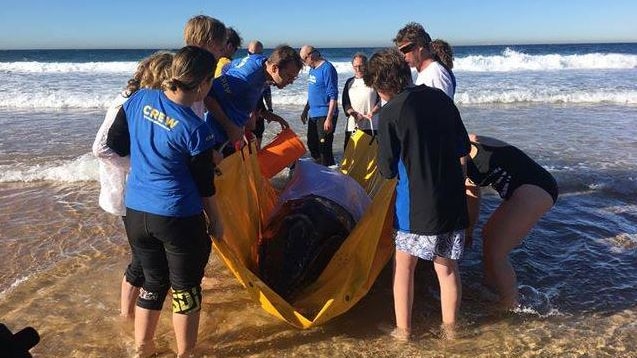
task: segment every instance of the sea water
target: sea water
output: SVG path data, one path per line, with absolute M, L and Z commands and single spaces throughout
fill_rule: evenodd
M 519 147 L 556 176 L 561 196 L 553 209 L 545 215 L 511 257 L 521 288 L 521 308 L 505 315 L 497 312 L 482 290 L 481 235 L 460 263 L 463 277 L 462 328 L 459 339 L 447 343 L 436 338 L 440 315 L 436 278 L 429 263 L 421 263 L 417 275 L 413 323 L 418 338 L 412 344 L 396 345 L 378 326 L 394 324 L 390 267 L 382 274 L 368 295 L 348 313 L 316 329 L 299 332 L 265 313 L 254 303 L 214 254 L 207 270 L 213 281 L 205 292 L 198 347 L 209 356 L 494 356 L 637 356 L 637 103 L 637 44 L 579 44 L 575 45 L 528 45 L 455 47 L 454 73 L 459 81 L 455 99 L 468 131 L 501 139 Z M 130 254 L 120 218 L 104 213 L 98 206 L 97 162 L 89 150 L 107 108 L 135 70 L 137 61 L 150 54 L 150 50 L 41 50 L 35 51 L 0 51 L 0 311 L 0 321 L 15 331 L 29 325 L 39 330 L 43 341 L 31 351 L 41 357 L 74 356 L 113 357 L 129 355 L 133 340 L 131 325 L 118 321 L 119 284 Z M 307 96 L 307 69 L 303 70 L 295 83 L 282 90 L 273 89 L 274 111 L 287 119 L 303 140 L 306 132 L 299 118 Z M 374 48 L 321 49 L 321 53 L 338 69 L 340 89 L 353 72 L 349 61 L 356 51 L 372 55 Z M 175 350 L 169 311 L 164 312 L 157 333 L 159 347 Z M 487 190 L 481 213 L 479 228 L 501 200 Z M 345 117 L 340 109 L 334 148 L 337 157 L 342 156 Z M 266 126 L 266 141 L 280 129 L 275 122 Z

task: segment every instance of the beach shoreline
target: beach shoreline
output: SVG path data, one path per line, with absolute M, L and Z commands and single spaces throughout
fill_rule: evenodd
M 394 324 L 393 303 L 389 264 L 366 296 L 347 313 L 307 332 L 294 329 L 261 309 L 213 253 L 207 271 L 213 282 L 205 287 L 198 348 L 203 355 L 224 357 L 311 356 L 356 357 L 401 357 L 584 356 L 637 357 L 637 273 L 637 69 L 637 44 L 598 44 L 594 45 L 481 46 L 462 47 L 456 52 L 457 102 L 467 131 L 499 138 L 520 148 L 556 177 L 560 190 L 558 202 L 511 255 L 520 284 L 530 287 L 547 307 L 530 307 L 505 315 L 495 313 L 481 295 L 482 265 L 480 255 L 483 240 L 476 230 L 474 246 L 460 262 L 464 293 L 460 314 L 464 327 L 458 341 L 444 342 L 437 337 L 440 316 L 436 276 L 428 263 L 419 263 L 414 307 L 415 343 L 399 346 L 378 327 Z M 99 190 L 97 162 L 90 152 L 95 134 L 104 117 L 105 110 L 130 76 L 143 51 L 94 52 L 78 50 L 25 53 L 0 52 L 0 78 L 6 86 L 0 97 L 0 320 L 14 332 L 31 325 L 42 334 L 42 341 L 31 352 L 38 357 L 118 357 L 132 355 L 133 327 L 119 321 L 119 288 L 130 254 L 121 219 L 102 211 L 96 204 Z M 305 69 L 290 88 L 273 91 L 274 111 L 287 120 L 304 142 L 307 130 L 298 117 L 306 100 L 307 76 Z M 350 58 L 359 49 L 371 54 L 373 48 L 326 49 L 321 53 L 337 66 L 340 88 L 352 73 Z M 157 336 L 160 347 L 175 351 L 169 303 L 165 304 Z M 341 107 L 333 146 L 337 157 L 342 156 L 344 119 Z M 480 226 L 501 200 L 487 190 L 481 216 Z M 279 131 L 278 123 L 267 124 L 265 143 Z M 285 180 L 277 177 L 278 187 Z
M 472 251 L 462 264 L 464 291 L 461 319 L 463 326 L 459 339 L 452 342 L 441 341 L 438 337 L 439 304 L 436 298 L 437 282 L 431 266 L 420 262 L 416 280 L 420 282 L 414 309 L 416 341 L 400 347 L 378 327 L 393 325 L 393 312 L 391 286 L 391 263 L 386 267 L 368 295 L 347 313 L 314 329 L 303 331 L 292 327 L 265 312 L 248 294 L 214 253 L 206 270 L 212 281 L 204 289 L 198 349 L 203 356 L 218 357 L 314 356 L 355 357 L 380 356 L 489 356 L 493 354 L 554 356 L 607 355 L 630 357 L 637 349 L 637 345 L 630 337 L 637 335 L 637 309 L 627 302 L 609 310 L 584 310 L 556 308 L 555 312 L 542 315 L 532 312 L 503 315 L 490 308 L 480 296 L 480 290 L 470 284 L 480 277 L 476 253 Z M 3 322 L 14 331 L 30 325 L 38 330 L 43 340 L 31 351 L 37 357 L 79 357 L 130 356 L 133 344 L 131 323 L 122 323 L 119 314 L 119 284 L 128 259 L 128 248 L 121 222 L 102 212 L 92 198 L 79 212 L 80 223 L 101 223 L 98 232 L 85 225 L 80 230 L 108 243 L 99 249 L 92 248 L 65 258 L 52 267 L 34 274 L 15 287 L 6 291 L 0 301 Z M 156 336 L 158 345 L 169 356 L 175 350 L 170 319 L 170 306 L 166 303 Z M 573 194 L 560 200 L 576 200 L 587 194 Z M 487 207 L 495 205 L 496 198 L 487 196 Z M 93 194 L 97 195 L 97 185 L 90 185 Z

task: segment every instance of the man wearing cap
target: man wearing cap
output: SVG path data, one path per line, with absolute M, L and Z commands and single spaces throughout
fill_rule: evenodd
M 309 117 L 307 136 L 307 144 L 313 159 L 323 165 L 328 166 L 335 165 L 332 147 L 333 140 L 338 114 L 337 104 L 338 92 L 338 79 L 337 72 L 333 65 L 322 57 L 318 50 L 308 44 L 300 49 L 300 55 L 305 65 L 310 67 L 308 78 L 308 100 L 300 119 L 305 125 Z
M 436 55 L 433 51 L 430 45 L 432 41 L 430 36 L 425 30 L 422 25 L 414 22 L 410 22 L 399 30 L 393 41 L 403 55 L 406 62 L 418 71 L 418 75 L 415 84 L 418 85 L 424 84 L 430 87 L 439 88 L 452 99 L 454 98 L 455 88 L 455 79 L 448 69 L 438 61 Z

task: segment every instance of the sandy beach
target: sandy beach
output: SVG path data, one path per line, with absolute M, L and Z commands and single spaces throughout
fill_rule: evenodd
M 393 341 L 383 329 L 394 324 L 390 264 L 386 267 L 367 296 L 346 313 L 314 329 L 301 331 L 262 311 L 214 253 L 206 271 L 212 280 L 206 283 L 197 351 L 209 357 L 637 357 L 637 189 L 637 70 L 637 45 L 598 45 L 476 46 L 457 49 L 456 72 L 459 84 L 456 100 L 467 130 L 500 138 L 521 148 L 556 177 L 561 192 L 557 203 L 511 256 L 520 284 L 527 287 L 526 305 L 516 312 L 500 313 L 485 298 L 478 283 L 482 281 L 481 238 L 477 231 L 474 248 L 465 252 L 460 264 L 463 286 L 460 334 L 455 341 L 439 340 L 440 307 L 437 280 L 430 264 L 422 261 L 418 267 L 413 321 L 416 340 L 405 345 Z M 109 103 L 146 51 L 88 51 L 0 53 L 0 77 L 7 86 L 0 97 L 0 321 L 14 332 L 31 325 L 41 334 L 41 342 L 30 351 L 36 357 L 129 357 L 133 351 L 133 327 L 119 318 L 119 286 L 130 254 L 121 219 L 98 208 L 97 164 L 89 149 Z M 306 97 L 307 71 L 288 89 L 273 92 L 274 111 L 287 119 L 303 140 L 306 134 L 299 118 Z M 165 303 L 156 338 L 165 358 L 174 356 L 175 346 L 169 303 Z M 349 57 L 359 49 L 329 49 L 323 53 L 337 65 L 340 87 L 352 74 Z M 487 190 L 478 227 L 501 200 Z M 336 157 L 342 156 L 344 118 L 341 113 L 334 142 Z M 279 131 L 276 123 L 266 128 L 266 141 Z

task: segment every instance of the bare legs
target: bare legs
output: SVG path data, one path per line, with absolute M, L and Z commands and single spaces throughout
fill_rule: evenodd
M 155 348 L 153 339 L 160 315 L 161 311 L 159 310 L 150 310 L 137 306 L 135 309 L 135 342 L 137 354 L 141 358 L 149 356 L 155 352 Z
M 450 327 L 454 326 L 457 320 L 461 299 L 462 289 L 460 276 L 457 261 L 451 259 L 439 257 L 434 257 L 434 268 L 436 272 L 440 288 L 441 303 L 442 319 L 443 325 Z
M 393 283 L 394 303 L 397 331 L 398 334 L 404 334 L 407 338 L 411 332 L 411 318 L 414 295 L 414 278 L 415 270 L 418 258 L 401 251 L 397 250 L 395 255 L 394 264 L 394 279 Z M 434 257 L 434 267 L 440 284 L 441 300 L 441 306 L 443 326 L 453 327 L 456 321 L 459 309 L 461 297 L 461 289 L 460 278 L 457 261 L 440 257 Z
M 537 222 L 553 205 L 552 197 L 540 187 L 532 185 L 523 185 L 516 189 L 511 198 L 503 202 L 490 217 L 483 230 L 483 238 L 484 242 L 483 255 L 485 274 L 485 284 L 496 289 L 500 296 L 500 303 L 506 308 L 511 308 L 517 304 L 517 281 L 515 272 L 508 258 L 510 251 L 521 244 L 522 240 Z
M 193 353 L 197 341 L 200 310 L 189 314 L 185 314 L 173 313 L 173 325 L 176 337 L 177 345 L 177 357 L 187 357 Z
M 411 332 L 411 315 L 413 303 L 414 291 L 414 274 L 418 258 L 401 251 L 396 250 L 394 261 L 394 271 L 393 284 L 394 304 L 396 320 L 396 325 L 399 333 L 404 333 L 407 337 Z
M 160 316 L 161 310 L 149 310 L 137 306 L 135 309 L 135 339 L 136 349 L 139 357 L 145 357 L 155 353 L 155 348 L 153 340 Z M 173 313 L 172 319 L 177 343 L 177 357 L 187 357 L 193 353 L 197 340 L 200 312 L 201 310 L 187 314 Z
M 121 298 L 120 317 L 127 319 L 133 319 L 134 317 L 136 299 L 139 294 L 139 288 L 132 285 L 126 280 L 126 276 L 124 275 L 121 286 Z

